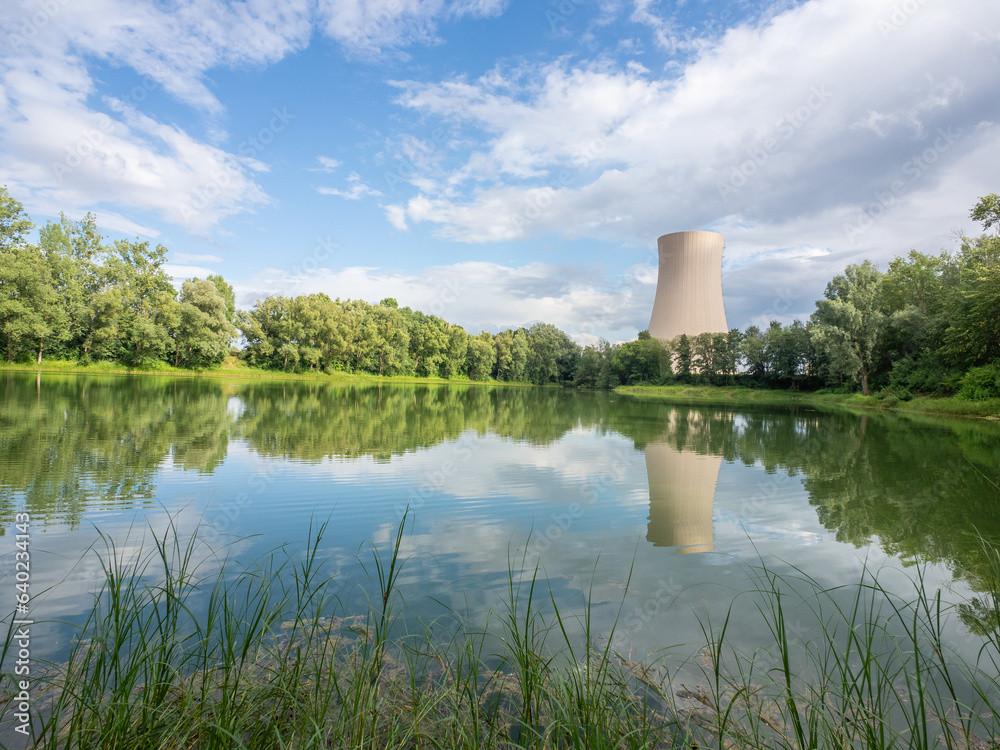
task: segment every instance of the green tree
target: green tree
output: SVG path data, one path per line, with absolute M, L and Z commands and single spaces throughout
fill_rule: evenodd
M 977 203 L 970 212 L 970 217 L 975 220 L 983 223 L 984 229 L 988 230 L 996 224 L 997 228 L 995 234 L 1000 235 L 1000 195 L 993 193 L 979 199 Z
M 451 325 L 448 331 L 448 343 L 447 356 L 442 366 L 442 376 L 449 378 L 463 374 L 466 364 L 466 359 L 469 343 L 469 336 L 462 326 Z
M 562 331 L 551 324 L 535 323 L 526 333 L 528 348 L 525 375 L 528 381 L 538 384 L 553 382 L 571 382 L 581 348 Z
M 230 322 L 227 302 L 219 293 L 216 281 L 192 279 L 183 282 L 179 302 L 179 317 L 175 345 L 175 366 L 195 367 L 219 364 L 229 352 L 230 345 L 235 334 L 235 328 Z
M 379 375 L 388 375 L 397 374 L 405 370 L 409 361 L 408 357 L 409 335 L 406 321 L 402 313 L 394 306 L 388 306 L 381 304 L 372 306 L 365 322 L 364 335 L 371 344 L 373 362 L 371 366 L 374 372 Z
M 163 267 L 166 261 L 167 249 L 161 245 L 151 248 L 148 242 L 118 240 L 114 245 L 104 267 L 108 292 L 117 296 L 119 306 L 116 311 L 114 351 L 115 358 L 130 366 L 146 366 L 165 357 L 173 343 L 170 333 L 177 325 L 179 312 L 174 288 Z
M 441 318 L 419 312 L 410 313 L 409 328 L 409 354 L 415 373 L 422 376 L 428 376 L 437 375 L 447 356 L 448 341 L 447 324 Z
M 691 368 L 706 379 L 710 383 L 714 382 L 717 374 L 717 366 L 715 359 L 714 335 L 710 332 L 704 332 L 690 338 L 692 359 Z
M 236 306 L 235 293 L 233 287 L 228 283 L 224 279 L 221 275 L 210 275 L 205 278 L 215 284 L 218 295 L 225 301 L 226 311 L 226 318 L 229 323 L 235 327 L 236 321 Z
M 485 331 L 470 338 L 468 343 L 467 358 L 467 370 L 471 380 L 487 380 L 493 371 L 497 358 L 497 354 L 492 335 Z
M 62 352 L 69 356 L 81 356 L 87 360 L 95 340 L 104 341 L 97 329 L 107 323 L 107 316 L 102 314 L 110 304 L 115 309 L 115 300 L 108 300 L 102 294 L 105 274 L 103 264 L 107 254 L 93 214 L 88 213 L 82 220 L 75 222 L 62 215 L 59 223 L 50 223 L 40 230 L 40 244 L 50 270 L 50 277 L 60 308 L 53 316 L 52 344 L 63 346 Z
M 878 354 L 878 347 L 885 328 L 885 317 L 881 310 L 882 275 L 870 261 L 861 264 L 848 266 L 843 275 L 838 275 L 828 285 L 824 293 L 824 299 L 816 302 L 817 309 L 813 314 L 812 339 L 816 346 L 827 355 L 830 375 L 853 378 L 860 376 L 862 393 L 869 396 L 869 377 Z
M 609 370 L 614 373 L 616 379 L 620 384 L 655 383 L 660 381 L 668 368 L 669 355 L 662 342 L 657 339 L 648 337 L 625 343 L 607 352 L 610 359 Z
M 743 332 L 741 346 L 742 357 L 746 364 L 748 374 L 752 377 L 762 381 L 767 377 L 769 360 L 767 355 L 768 341 L 767 334 L 761 331 L 758 326 L 752 325 Z
M 510 376 L 510 370 L 512 369 L 513 359 L 512 349 L 513 345 L 513 331 L 509 329 L 499 333 L 494 336 L 493 341 L 497 356 L 493 375 L 496 380 L 508 381 L 513 379 Z
M 693 355 L 691 341 L 689 337 L 685 334 L 681 334 L 671 342 L 671 350 L 674 355 L 674 361 L 673 365 L 676 375 L 680 378 L 686 380 L 690 378 L 692 369 Z
M 1000 259 L 1000 237 L 985 235 L 975 239 L 963 238 L 960 260 L 960 293 L 953 297 L 949 310 L 949 325 L 946 331 L 943 352 L 949 361 L 964 369 L 985 365 L 1000 358 Z
M 5 187 L 0 189 L 0 329 L 4 336 L 8 362 L 14 360 L 19 353 L 24 341 L 34 339 L 43 341 L 49 330 L 46 314 L 54 301 L 49 267 L 44 256 L 38 247 L 27 242 L 26 235 L 34 226 L 24 213 L 22 204 L 8 195 Z
M 239 329 L 246 341 L 244 356 L 252 366 L 287 368 L 287 359 L 283 363 L 279 351 L 291 333 L 290 329 L 291 319 L 291 299 L 278 295 L 273 295 L 255 303 L 253 309 L 242 314 L 239 319 Z
M 509 329 L 497 334 L 494 338 L 494 344 L 497 350 L 497 361 L 495 371 L 496 379 L 504 381 L 518 381 L 523 379 L 528 353 L 527 335 L 522 327 L 516 331 Z
M 586 346 L 581 353 L 574 376 L 573 385 L 577 387 L 596 388 L 600 379 L 604 357 L 603 347 L 607 343 L 602 340 L 597 346 Z

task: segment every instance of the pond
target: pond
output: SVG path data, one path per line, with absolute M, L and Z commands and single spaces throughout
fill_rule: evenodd
M 344 613 L 363 612 L 376 592 L 372 547 L 385 554 L 407 512 L 400 553 L 404 564 L 397 587 L 407 607 L 402 627 L 441 627 L 448 612 L 486 626 L 513 574 L 535 576 L 545 590 L 539 606 L 572 614 L 589 607 L 593 640 L 614 638 L 616 651 L 638 657 L 692 648 L 704 639 L 703 625 L 730 617 L 728 637 L 749 651 L 770 638 L 767 625 L 741 593 L 760 585 L 761 568 L 831 590 L 875 570 L 884 590 L 911 599 L 917 579 L 948 602 L 976 602 L 948 621 L 944 635 L 953 647 L 974 660 L 983 641 L 975 607 L 989 608 L 984 591 L 996 586 L 988 552 L 1000 544 L 1000 424 L 787 408 L 680 406 L 653 399 L 554 388 L 423 385 L 340 385 L 301 381 L 242 381 L 211 378 L 124 377 L 17 373 L 0 380 L 0 506 L 3 512 L 4 612 L 13 612 L 15 514 L 30 512 L 33 657 L 64 660 L 74 623 L 81 623 L 104 576 L 99 559 L 111 539 L 119 555 L 142 555 L 155 535 L 199 533 L 199 574 L 210 576 L 223 555 L 246 563 L 277 549 L 301 556 L 322 523 L 319 555 Z M 795 611 L 790 620 L 792 635 L 807 641 L 817 625 Z

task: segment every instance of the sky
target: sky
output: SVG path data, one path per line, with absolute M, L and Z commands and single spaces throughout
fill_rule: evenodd
M 828 281 L 850 264 L 872 259 L 884 270 L 895 256 L 956 250 L 959 235 L 981 233 L 968 214 L 978 197 L 1000 191 L 1000 4 L 993 0 L 371 0 L 170 0 L 4 0 L 0 23 L 0 179 L 37 224 L 92 212 L 108 240 L 137 237 L 169 248 L 168 272 L 175 280 L 218 273 L 233 285 L 243 309 L 269 294 L 325 294 L 374 302 L 388 296 L 478 333 L 547 321 L 583 344 L 631 339 L 648 325 L 657 275 L 656 238 L 674 231 L 711 230 L 726 235 L 722 288 L 730 327 L 808 318 Z

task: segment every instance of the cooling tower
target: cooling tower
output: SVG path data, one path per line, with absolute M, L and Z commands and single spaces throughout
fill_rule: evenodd
M 714 497 L 722 458 L 716 455 L 703 455 L 687 451 L 680 451 L 665 442 L 646 445 L 645 456 L 650 495 L 647 540 L 655 546 L 681 546 L 680 552 L 703 552 L 713 550 L 713 528 L 712 517 Z
M 688 231 L 667 234 L 658 238 L 659 267 L 656 293 L 648 331 L 651 336 L 663 340 L 670 340 L 682 333 L 692 337 L 704 332 L 723 333 L 728 331 L 722 295 L 721 268 L 724 240 L 723 234 L 705 231 Z

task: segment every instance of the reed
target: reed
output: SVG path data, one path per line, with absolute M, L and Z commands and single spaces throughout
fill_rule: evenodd
M 1000 707 L 998 590 L 953 609 L 926 588 L 918 570 L 911 598 L 895 596 L 867 569 L 856 582 L 827 590 L 799 570 L 782 576 L 762 563 L 751 568 L 752 589 L 738 593 L 721 622 L 702 616 L 702 639 L 682 657 L 656 653 L 635 662 L 615 650 L 617 624 L 598 639 L 589 603 L 579 612 L 566 612 L 544 587 L 537 561 L 509 556 L 503 603 L 475 630 L 469 613 L 450 611 L 434 621 L 415 626 L 406 618 L 398 590 L 407 515 L 388 550 L 371 549 L 370 595 L 365 613 L 343 613 L 319 551 L 326 525 L 312 528 L 308 548 L 296 554 L 280 547 L 248 567 L 224 556 L 209 570 L 197 534 L 186 540 L 172 526 L 136 558 L 104 535 L 99 553 L 105 580 L 64 664 L 54 665 L 34 690 L 43 692 L 32 746 L 42 748 L 525 748 L 987 748 L 1000 747 L 996 715 Z M 747 652 L 733 642 L 731 613 L 748 606 L 766 623 L 770 638 Z M 944 628 L 955 616 L 981 633 L 982 647 L 975 662 L 962 661 L 947 645 Z M 790 620 L 792 612 L 818 622 L 820 636 L 802 643 Z M 1000 582 L 1000 555 L 990 549 L 995 580 Z M 11 674 L 3 674 L 5 694 L 12 690 Z M 10 702 L 1 720 L 9 726 Z

